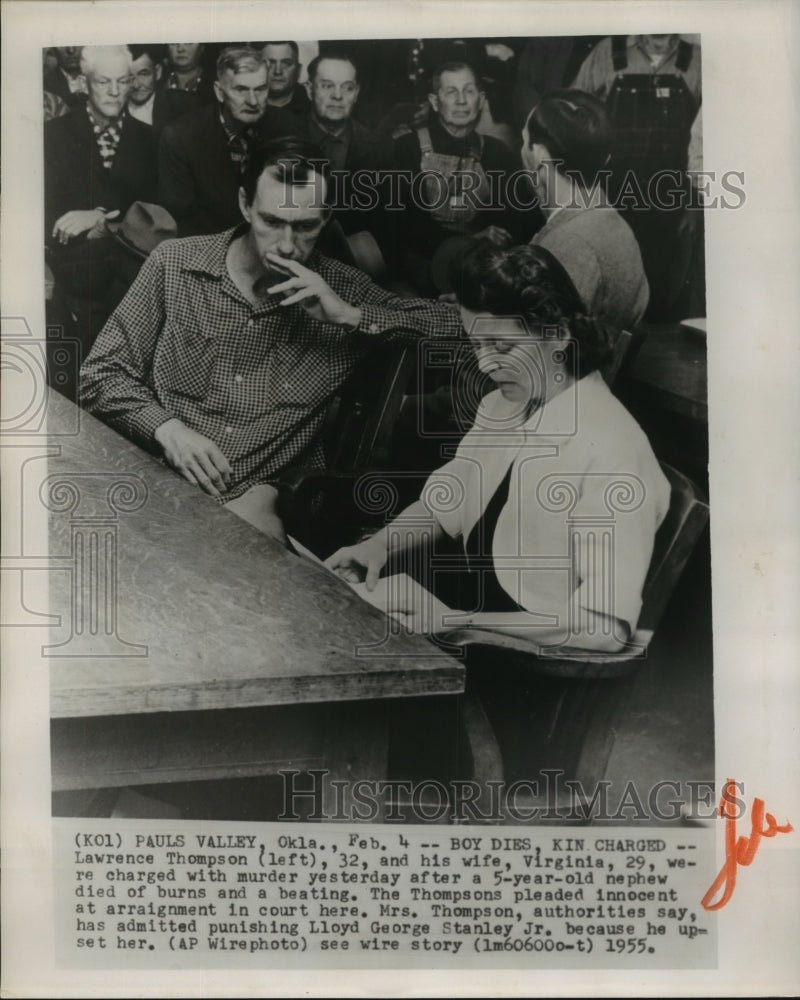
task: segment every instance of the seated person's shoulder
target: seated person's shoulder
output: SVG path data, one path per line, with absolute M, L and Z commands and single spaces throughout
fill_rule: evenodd
M 208 136 L 209 129 L 218 118 L 218 112 L 214 106 L 206 104 L 199 106 L 195 105 L 166 125 L 161 134 L 177 141 L 184 141 L 194 139 L 202 139 Z
M 267 106 L 265 113 L 258 125 L 259 131 L 264 138 L 276 137 L 286 135 L 301 135 L 306 133 L 306 127 L 302 118 L 283 108 Z
M 156 97 L 161 101 L 168 110 L 174 120 L 194 111 L 202 106 L 199 98 L 197 94 L 176 89 L 163 88 Z

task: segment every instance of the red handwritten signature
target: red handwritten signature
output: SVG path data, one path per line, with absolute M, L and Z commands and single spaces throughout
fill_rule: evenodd
M 765 811 L 764 801 L 758 798 L 754 798 L 751 813 L 751 831 L 749 836 L 737 836 L 736 826 L 737 804 L 741 802 L 736 796 L 737 783 L 733 780 L 727 779 L 720 801 L 719 814 L 726 820 L 725 835 L 725 861 L 718 875 L 702 899 L 700 904 L 707 910 L 718 910 L 727 904 L 735 889 L 738 866 L 749 866 L 753 860 L 763 837 L 773 837 L 780 833 L 788 833 L 793 831 L 792 824 L 778 825 L 773 815 Z M 722 889 L 722 896 L 715 902 L 711 901 Z

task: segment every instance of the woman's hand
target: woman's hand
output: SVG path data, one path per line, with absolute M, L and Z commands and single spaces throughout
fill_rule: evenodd
M 405 574 L 383 578 L 381 582 L 383 591 L 380 606 L 386 613 L 399 618 L 409 631 L 420 634 L 431 635 L 454 629 L 453 623 L 445 625 L 444 620 L 445 615 L 452 617 L 456 613 L 420 584 Z
M 380 532 L 368 539 L 353 546 L 343 547 L 325 560 L 325 566 L 350 583 L 365 582 L 367 591 L 373 591 L 377 584 L 382 570 L 389 558 L 383 533 Z

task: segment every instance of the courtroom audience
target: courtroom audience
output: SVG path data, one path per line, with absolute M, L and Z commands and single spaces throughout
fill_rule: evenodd
M 474 69 L 466 63 L 450 62 L 440 66 L 433 74 L 428 99 L 432 112 L 427 124 L 405 128 L 394 144 L 394 169 L 408 172 L 414 179 L 404 194 L 404 208 L 397 227 L 397 265 L 402 274 L 416 287 L 431 295 L 436 292 L 431 265 L 435 250 L 450 236 L 470 236 L 488 239 L 500 247 L 527 241 L 542 222 L 532 190 L 525 210 L 518 208 L 527 200 L 520 191 L 518 201 L 511 200 L 503 180 L 520 170 L 519 156 L 494 137 L 482 135 L 477 129 L 486 97 Z M 493 183 L 490 177 L 493 173 L 502 183 Z
M 181 235 L 210 234 L 237 224 L 240 219 L 238 196 L 241 174 L 254 147 L 268 138 L 298 132 L 298 123 L 294 117 L 281 109 L 267 107 L 268 71 L 262 52 L 250 47 L 225 47 L 220 54 L 217 63 L 217 78 L 214 84 L 215 104 L 203 106 L 166 126 L 162 133 L 159 148 L 159 177 L 158 202 L 176 218 Z
M 175 119 L 199 106 L 200 102 L 196 94 L 179 89 L 171 89 L 159 86 L 163 75 L 163 46 L 149 45 L 131 45 L 133 80 L 128 100 L 128 110 L 131 116 L 152 127 L 159 136 L 164 126 Z
M 296 41 L 265 42 L 261 47 L 267 65 L 269 76 L 269 88 L 267 102 L 269 106 L 282 108 L 302 119 L 308 112 L 310 105 L 309 98 L 303 86 L 299 84 L 299 77 L 302 67 L 299 58 L 299 48 Z
M 572 85 L 604 100 L 615 135 L 610 165 L 612 172 L 610 192 L 639 241 L 650 288 L 649 319 L 671 320 L 680 313 L 687 289 L 694 246 L 690 228 L 686 226 L 686 206 L 691 197 L 691 186 L 686 175 L 691 128 L 702 99 L 701 55 L 699 46 L 674 33 L 606 37 L 588 54 Z
M 68 113 L 44 124 L 45 203 L 45 244 L 48 248 L 48 262 L 62 293 L 69 298 L 69 313 L 77 318 L 77 334 L 86 352 L 98 330 L 98 304 L 104 300 L 109 279 L 108 262 L 100 240 L 108 233 L 108 222 L 121 217 L 134 201 L 155 202 L 157 177 L 156 144 L 152 129 L 131 117 L 125 107 L 131 88 L 131 53 L 127 46 L 84 47 L 79 65 L 87 83 L 88 99 Z
M 207 57 L 205 44 L 193 43 L 168 43 L 164 85 L 167 89 L 184 91 L 195 95 L 201 104 L 212 103 L 214 99 L 214 73 L 207 68 Z
M 64 46 L 55 48 L 56 66 L 52 67 L 45 71 L 43 79 L 44 91 L 60 99 L 71 109 L 80 105 L 85 102 L 87 94 L 87 84 L 80 65 L 82 46 Z
M 701 219 L 651 205 L 618 204 L 622 173 L 631 171 L 644 185 L 658 167 L 671 164 L 685 177 L 689 131 L 701 99 L 699 47 L 677 35 L 638 35 L 625 37 L 361 40 L 315 42 L 303 59 L 297 41 L 144 44 L 94 47 L 64 46 L 46 50 L 44 63 L 45 243 L 54 290 L 47 312 L 77 336 L 85 353 L 137 268 L 118 268 L 119 228 L 133 204 L 144 205 L 146 215 L 170 220 L 157 231 L 183 237 L 215 234 L 241 224 L 240 185 L 252 157 L 264 143 L 281 136 L 306 136 L 319 147 L 327 176 L 330 217 L 317 238 L 325 255 L 361 267 L 396 293 L 433 298 L 454 292 L 447 282 L 450 261 L 480 239 L 502 248 L 529 243 L 547 249 L 567 272 L 588 310 L 613 327 L 628 328 L 647 318 L 668 318 L 687 302 L 704 309 Z M 416 393 L 427 396 L 436 426 L 460 433 L 450 387 L 420 371 Z M 658 122 L 653 103 L 659 93 L 676 113 L 669 130 Z M 401 467 L 420 460 L 420 440 L 407 433 Z M 522 122 L 522 143 L 508 138 L 511 120 Z
M 380 244 L 386 242 L 385 219 L 379 200 L 381 175 L 393 165 L 391 143 L 381 138 L 353 117 L 360 91 L 357 66 L 349 55 L 340 52 L 322 55 L 313 60 L 308 69 L 308 90 L 310 97 L 310 108 L 305 120 L 306 133 L 321 149 L 329 164 L 332 190 L 331 204 L 336 218 L 346 234 L 368 230 Z M 353 183 L 354 175 L 359 175 L 366 189 L 379 195 L 371 206 L 366 199 L 359 199 L 358 187 Z

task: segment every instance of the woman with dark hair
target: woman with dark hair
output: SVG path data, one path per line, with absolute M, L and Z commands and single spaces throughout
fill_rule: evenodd
M 609 203 L 606 192 L 613 133 L 603 102 L 591 95 L 577 90 L 560 90 L 545 95 L 529 114 L 522 132 L 522 163 L 533 178 L 547 223 L 534 236 L 530 243 L 547 248 L 559 261 L 571 277 L 587 310 L 598 319 L 618 328 L 626 328 L 641 320 L 647 306 L 649 291 L 639 246 L 630 226 Z
M 602 329 L 588 315 L 566 272 L 548 252 L 528 245 L 504 251 L 481 243 L 460 262 L 454 283 L 463 321 L 481 368 L 497 386 L 481 402 L 474 426 L 463 439 L 453 460 L 430 476 L 420 498 L 380 532 L 360 544 L 338 550 L 326 564 L 351 582 L 366 577 L 366 588 L 373 591 L 387 562 L 421 545 L 429 547 L 445 534 L 462 541 L 465 560 L 456 612 L 419 587 L 414 593 L 395 593 L 389 577 L 385 609 L 406 614 L 410 627 L 430 633 L 471 625 L 522 636 L 538 647 L 564 647 L 613 652 L 622 648 L 635 630 L 656 530 L 666 514 L 671 491 L 642 429 L 609 391 L 598 370 L 609 349 Z M 427 577 L 436 591 L 434 555 Z

